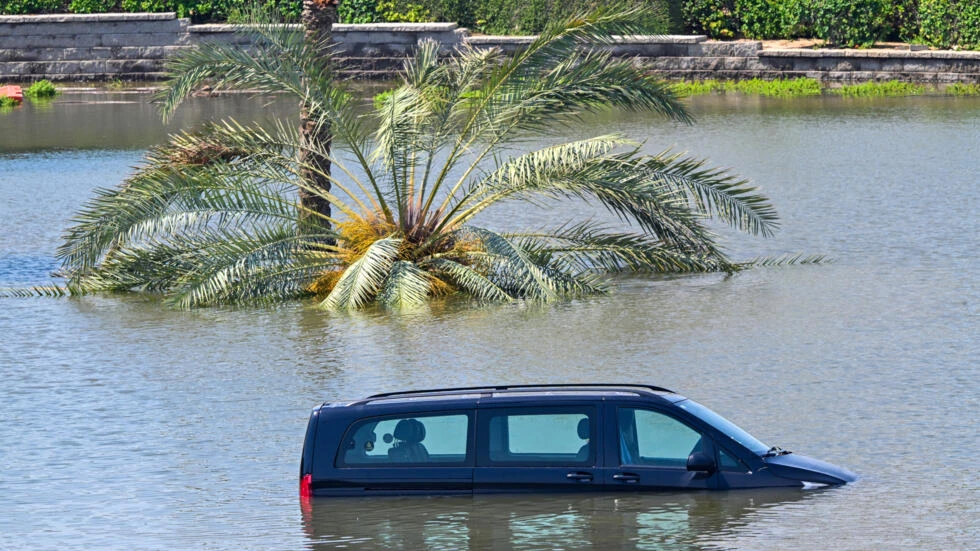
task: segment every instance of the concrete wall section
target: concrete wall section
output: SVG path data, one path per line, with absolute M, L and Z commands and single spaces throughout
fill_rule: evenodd
M 251 41 L 233 25 L 193 25 L 171 14 L 132 14 L 0 16 L 0 82 L 28 83 L 42 78 L 65 81 L 106 80 L 157 80 L 162 78 L 166 59 L 175 52 L 197 44 L 218 42 L 247 48 Z M 725 42 L 711 41 L 702 36 L 678 36 L 656 37 L 620 37 L 610 49 L 614 56 L 629 58 L 652 72 L 673 79 L 722 79 L 771 78 L 806 76 L 829 82 L 854 82 L 891 79 L 939 83 L 962 82 L 980 83 L 980 52 L 871 50 L 836 50 L 764 49 L 762 42 L 750 41 Z M 453 23 L 405 24 L 335 25 L 333 30 L 341 76 L 352 78 L 390 78 L 398 73 L 405 57 L 423 40 L 435 40 L 445 53 L 465 43 L 476 48 L 497 48 L 507 54 L 529 45 L 536 37 L 473 36 Z M 288 28 L 301 33 L 299 25 Z
M 153 14 L 130 14 L 0 16 L 0 81 L 28 82 L 44 78 L 61 81 L 105 80 L 115 78 L 130 80 L 152 80 L 161 78 L 165 59 L 174 49 L 187 44 L 189 21 L 177 18 L 173 13 Z

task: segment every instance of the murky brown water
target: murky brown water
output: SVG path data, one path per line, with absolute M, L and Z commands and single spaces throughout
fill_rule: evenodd
M 514 306 L 471 309 L 442 304 L 412 315 L 331 315 L 297 303 L 274 308 L 173 312 L 139 296 L 0 301 L 0 549 L 621 549 L 905 549 L 970 548 L 980 539 L 977 470 L 980 385 L 978 331 L 980 101 L 932 98 L 861 102 L 834 98 L 810 100 L 704 99 L 694 104 L 700 123 L 690 129 L 652 119 L 617 118 L 598 121 L 585 131 L 620 131 L 649 140 L 650 151 L 676 144 L 752 178 L 767 190 L 783 215 L 783 231 L 771 241 L 738 238 L 729 242 L 736 257 L 799 251 L 829 254 L 837 261 L 825 266 L 754 270 L 737 275 L 622 280 L 613 295 L 547 307 Z M 501 496 L 325 500 L 304 514 L 295 495 L 299 453 L 308 410 L 317 402 L 405 388 L 547 381 L 641 381 L 671 387 L 728 416 L 767 442 L 848 467 L 863 477 L 856 485 L 827 490 L 634 495 Z M 63 97 L 46 111 L 0 114 L 0 285 L 46 282 L 60 234 L 72 212 L 98 186 L 114 185 L 166 131 L 143 97 L 102 97 L 119 103 L 85 103 L 92 97 Z M 242 97 L 194 101 L 176 125 L 230 113 L 247 120 L 258 112 Z M 515 209 L 497 212 L 487 223 L 533 224 L 556 218 L 555 213 Z

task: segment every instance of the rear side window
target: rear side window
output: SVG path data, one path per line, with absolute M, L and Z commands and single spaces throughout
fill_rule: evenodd
M 465 413 L 453 413 L 444 415 L 406 416 L 364 419 L 355 423 L 347 430 L 338 458 L 338 465 L 347 467 L 442 465 L 462 465 L 467 463 L 467 455 L 470 415 Z
M 535 465 L 540 466 L 555 465 L 560 466 L 593 465 L 595 456 L 595 419 L 594 408 L 563 409 L 549 408 L 538 408 L 507 411 L 489 411 L 486 429 L 490 464 Z

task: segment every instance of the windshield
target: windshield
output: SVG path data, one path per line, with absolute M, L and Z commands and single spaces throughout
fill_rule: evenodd
M 757 454 L 761 455 L 766 453 L 770 449 L 768 445 L 763 443 L 741 428 L 708 408 L 689 399 L 677 403 L 678 406 L 711 425 L 748 449 Z

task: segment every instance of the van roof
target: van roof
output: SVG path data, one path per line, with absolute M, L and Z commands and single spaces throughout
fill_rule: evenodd
M 537 384 L 497 385 L 466 387 L 443 388 L 401 391 L 376 394 L 363 399 L 343 404 L 352 406 L 370 403 L 414 400 L 478 397 L 488 397 L 527 396 L 544 393 L 553 394 L 621 395 L 655 395 L 662 396 L 675 393 L 668 389 L 652 385 L 636 384 L 594 383 L 565 383 L 563 384 Z

